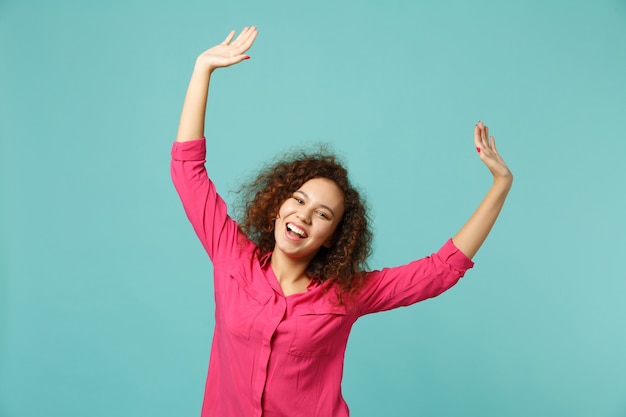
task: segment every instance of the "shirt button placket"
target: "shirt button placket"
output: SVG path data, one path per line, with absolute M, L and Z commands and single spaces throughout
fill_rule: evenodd
M 259 356 L 258 368 L 258 378 L 254 387 L 255 401 L 259 408 L 255 412 L 255 417 L 262 417 L 262 398 L 267 379 L 267 372 L 269 364 L 269 360 L 271 355 L 271 342 L 275 332 L 286 313 L 286 300 L 282 297 L 276 297 L 268 303 L 273 305 L 268 307 L 269 313 L 267 319 L 267 324 L 263 330 L 263 334 L 261 344 L 261 352 Z

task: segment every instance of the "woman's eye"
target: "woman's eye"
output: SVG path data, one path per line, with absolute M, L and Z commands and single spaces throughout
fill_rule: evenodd
M 322 217 L 323 218 L 328 219 L 328 215 L 326 213 L 322 212 L 318 212 L 318 216 Z
M 294 197 L 295 201 L 299 204 L 303 204 L 303 200 L 302 199 L 298 197 Z

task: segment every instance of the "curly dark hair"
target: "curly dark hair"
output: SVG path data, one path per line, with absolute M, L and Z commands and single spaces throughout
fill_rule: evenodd
M 315 178 L 324 178 L 332 180 L 344 193 L 344 214 L 335 232 L 334 244 L 331 248 L 321 247 L 308 266 L 307 273 L 309 277 L 335 284 L 339 304 L 343 304 L 362 287 L 365 277 L 366 261 L 371 252 L 372 234 L 366 204 L 355 187 L 350 182 L 347 171 L 339 159 L 325 145 L 320 145 L 314 151 L 300 150 L 288 152 L 269 164 L 263 167 L 255 179 L 241 186 L 237 191 L 240 203 L 236 206 L 239 219 L 239 228 L 259 247 L 258 256 L 262 257 L 273 250 L 275 245 L 274 228 L 276 216 L 281 205 L 287 199 L 304 183 Z

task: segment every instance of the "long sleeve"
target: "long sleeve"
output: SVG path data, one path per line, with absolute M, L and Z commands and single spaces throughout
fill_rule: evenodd
M 423 300 L 437 296 L 455 285 L 465 272 L 473 266 L 473 262 L 454 245 L 450 238 L 437 252 L 427 257 L 412 262 L 406 265 L 369 272 L 364 287 L 359 293 L 357 303 L 361 315 L 387 310 L 416 303 Z
M 171 153 L 171 176 L 175 187 L 180 197 L 187 216 L 202 244 L 213 262 L 219 259 L 227 259 L 237 252 L 237 243 L 240 236 L 236 222 L 228 216 L 226 204 L 217 192 L 213 183 L 208 177 L 205 166 L 206 152 L 206 139 L 201 139 L 185 142 L 174 142 Z

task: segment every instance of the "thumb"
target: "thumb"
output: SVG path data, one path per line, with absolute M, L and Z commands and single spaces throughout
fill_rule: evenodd
M 230 58 L 231 62 L 230 61 L 230 65 L 233 65 L 242 62 L 242 61 L 250 59 L 250 56 L 243 54 L 239 55 L 237 55 Z

